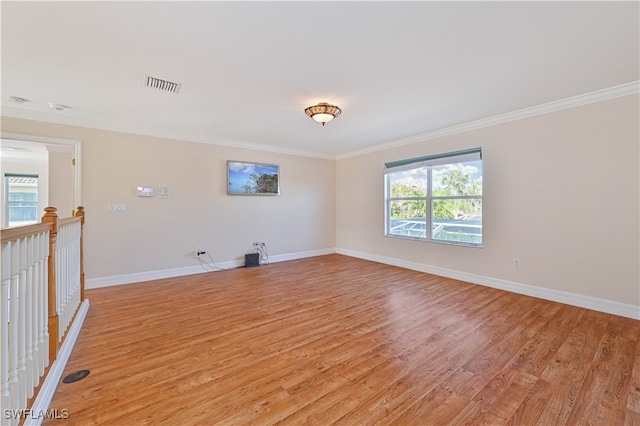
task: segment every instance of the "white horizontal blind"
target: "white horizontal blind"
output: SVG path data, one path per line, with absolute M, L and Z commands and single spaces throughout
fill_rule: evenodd
M 446 153 L 425 156 L 385 163 L 386 172 L 394 172 L 422 167 L 426 166 L 431 167 L 439 165 L 474 161 L 478 161 L 482 159 L 481 147 L 471 149 Z

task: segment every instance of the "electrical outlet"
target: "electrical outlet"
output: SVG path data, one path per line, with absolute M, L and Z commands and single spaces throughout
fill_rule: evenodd
M 519 258 L 514 258 L 513 261 L 513 267 L 516 268 L 520 268 L 521 265 L 520 260 Z

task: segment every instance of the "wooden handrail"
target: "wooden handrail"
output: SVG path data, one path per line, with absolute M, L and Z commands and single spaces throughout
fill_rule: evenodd
M 22 238 L 35 234 L 42 232 L 49 231 L 52 225 L 48 223 L 40 223 L 36 224 L 18 227 L 14 228 L 5 228 L 1 230 L 1 242 L 4 243 L 14 240 Z

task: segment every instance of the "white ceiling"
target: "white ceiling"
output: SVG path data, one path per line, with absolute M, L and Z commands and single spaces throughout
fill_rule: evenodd
M 214 143 L 332 158 L 409 137 L 640 80 L 639 2 L 134 2 L 13 2 L 1 1 L 2 115 Z M 303 108 L 323 100 L 342 107 L 342 116 L 323 127 L 306 116 Z M 179 94 L 162 92 L 142 86 L 146 74 L 182 83 Z M 28 104 L 9 103 L 8 96 L 26 97 Z M 63 112 L 49 109 L 50 102 L 69 106 Z
M 49 152 L 45 144 L 25 141 L 6 139 L 0 139 L 0 161 L 4 162 L 23 163 L 48 163 Z

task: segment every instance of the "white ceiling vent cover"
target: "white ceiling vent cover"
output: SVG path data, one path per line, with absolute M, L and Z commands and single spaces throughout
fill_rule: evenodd
M 178 93 L 181 87 L 181 83 L 172 82 L 170 81 L 147 75 L 145 76 L 144 85 L 147 87 L 157 89 L 165 92 Z

